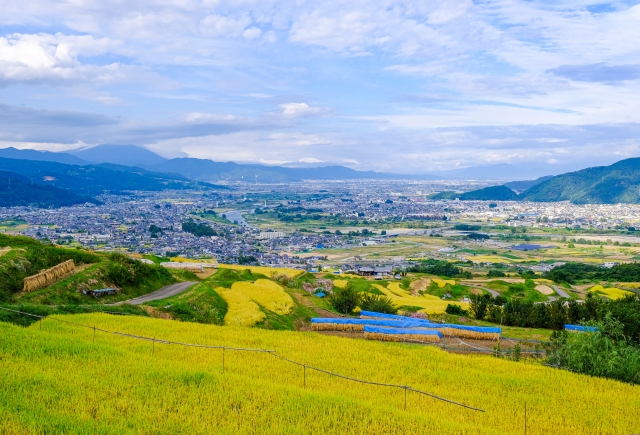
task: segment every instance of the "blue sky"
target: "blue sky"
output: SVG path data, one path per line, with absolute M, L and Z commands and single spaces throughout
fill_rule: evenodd
M 4 0 L 0 17 L 0 145 L 61 151 L 104 143 L 139 144 L 167 157 L 187 156 L 225 161 L 277 164 L 341 164 L 362 170 L 419 173 L 501 163 L 548 165 L 550 174 L 640 156 L 640 6 L 638 2 L 554 1 L 390 1 L 154 0 L 133 2 L 122 0 Z

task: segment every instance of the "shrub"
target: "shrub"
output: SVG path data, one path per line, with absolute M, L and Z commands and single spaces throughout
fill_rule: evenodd
M 490 278 L 496 278 L 505 277 L 506 275 L 505 273 L 499 270 L 493 269 L 487 273 L 487 277 Z
M 337 311 L 341 313 L 348 314 L 352 313 L 360 301 L 360 297 L 358 293 L 351 285 L 346 286 L 348 287 L 342 288 L 336 288 L 333 294 L 330 298 L 330 302 Z
M 453 315 L 465 316 L 469 315 L 469 311 L 463 309 L 460 305 L 454 304 L 448 304 L 445 310 L 445 313 Z
M 399 309 L 395 306 L 390 298 L 385 296 L 366 293 L 360 298 L 360 306 L 363 310 L 391 314 L 396 314 Z

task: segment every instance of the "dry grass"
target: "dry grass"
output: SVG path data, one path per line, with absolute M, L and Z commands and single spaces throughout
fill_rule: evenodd
M 536 288 L 537 291 L 544 295 L 550 295 L 554 294 L 554 290 L 548 286 L 546 285 L 538 285 Z

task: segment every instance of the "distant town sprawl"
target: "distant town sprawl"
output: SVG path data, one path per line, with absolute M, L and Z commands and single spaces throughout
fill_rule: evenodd
M 238 184 L 230 191 L 218 193 L 192 191 L 130 192 L 124 195 L 101 195 L 101 206 L 86 205 L 49 209 L 25 207 L 0 208 L 0 231 L 46 240 L 62 245 L 81 246 L 100 251 L 119 251 L 165 257 L 212 258 L 224 263 L 275 265 L 311 269 L 321 263 L 347 268 L 359 265 L 378 266 L 402 266 L 417 258 L 434 258 L 481 261 L 490 265 L 502 261 L 491 257 L 492 250 L 527 251 L 556 247 L 545 242 L 589 245 L 636 246 L 635 230 L 640 216 L 640 205 L 575 205 L 567 202 L 545 203 L 494 201 L 431 200 L 430 195 L 443 189 L 464 190 L 482 186 L 483 182 L 420 182 L 361 181 L 311 182 L 282 185 Z M 528 264 L 530 268 L 545 270 L 551 266 Z

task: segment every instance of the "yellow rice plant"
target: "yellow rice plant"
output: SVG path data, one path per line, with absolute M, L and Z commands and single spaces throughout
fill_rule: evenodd
M 432 278 L 432 281 L 436 283 L 437 284 L 439 288 L 443 288 L 448 284 L 453 285 L 451 286 L 455 285 L 455 280 L 449 279 L 450 280 L 445 280 L 438 278 Z
M 348 280 L 344 279 L 335 279 L 337 280 L 333 280 L 333 282 L 334 286 L 342 289 L 346 288 L 348 284 Z
M 281 331 L 198 324 L 140 317 L 84 314 L 53 317 L 115 331 L 188 343 L 274 349 L 283 356 L 305 364 L 359 379 L 409 386 L 487 411 L 478 413 L 408 391 L 405 412 L 404 408 L 405 391 L 352 382 L 307 369 L 305 383 L 302 368 L 265 353 L 224 351 L 225 371 L 221 373 L 223 350 L 161 344 L 98 332 L 93 343 L 93 330 L 56 322 L 50 318 L 28 328 L 0 323 L 0 433 L 16 435 L 41 433 L 98 434 L 272 434 L 435 434 L 514 435 L 523 433 L 525 400 L 527 405 L 527 435 L 577 435 L 638 433 L 639 386 L 558 370 L 530 362 L 516 362 L 489 356 L 451 354 L 430 346 L 406 346 L 396 343 L 348 339 L 309 332 Z
M 399 283 L 397 282 L 392 282 L 387 285 L 388 290 L 395 294 L 397 296 L 402 297 L 406 296 L 410 296 L 411 294 L 410 292 L 406 290 L 401 288 Z
M 353 324 L 331 323 L 311 323 L 311 327 L 312 331 L 363 331 L 365 325 L 361 324 Z
M 364 338 L 368 340 L 386 341 L 401 342 L 416 342 L 431 343 L 440 341 L 440 337 L 436 335 L 418 334 L 387 334 L 372 332 L 364 332 Z
M 225 325 L 232 326 L 245 326 L 250 327 L 265 319 L 266 315 L 261 311 L 257 304 L 244 294 L 233 289 L 217 288 L 216 291 L 228 304 L 228 311 L 224 318 Z
M 272 281 L 264 279 L 258 279 L 255 283 L 245 282 L 234 282 L 230 290 L 242 293 L 249 298 L 265 308 L 278 314 L 289 314 L 294 305 L 294 303 L 290 295 L 284 291 L 283 287 Z
M 610 299 L 614 300 L 623 298 L 628 295 L 633 295 L 633 293 L 614 287 L 606 288 L 599 284 L 591 288 L 588 292 L 596 292 L 605 296 Z
M 272 278 L 283 274 L 291 278 L 297 277 L 305 273 L 305 271 L 301 270 L 285 268 L 274 268 L 262 266 L 249 266 L 239 265 L 223 264 L 219 264 L 218 267 L 223 268 L 235 270 L 249 270 L 253 273 L 258 273 Z
M 469 305 L 467 302 L 455 302 L 444 300 L 432 295 L 416 296 L 410 295 L 402 296 L 398 296 L 384 287 L 378 284 L 374 284 L 374 287 L 391 299 L 394 304 L 400 306 L 406 305 L 407 306 L 415 306 L 423 308 L 420 311 L 430 314 L 440 313 L 444 313 L 448 304 L 455 304 L 459 305 L 464 309 L 468 309 Z

